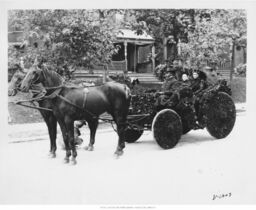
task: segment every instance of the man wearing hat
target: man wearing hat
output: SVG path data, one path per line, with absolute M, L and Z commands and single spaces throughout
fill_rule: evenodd
M 177 59 L 173 61 L 173 66 L 172 64 L 175 74 L 175 78 L 180 81 L 182 80 L 182 74 L 187 72 L 184 72 L 182 67 L 181 60 L 179 59 Z
M 177 81 L 175 77 L 175 72 L 172 68 L 168 67 L 167 66 L 167 70 L 165 76 L 165 81 L 163 82 L 162 89 L 163 91 L 167 91 L 171 89 L 171 86 L 174 81 Z
M 212 84 L 216 84 L 219 79 L 217 72 L 213 68 L 209 66 L 205 66 L 202 71 L 206 76 L 206 79 L 207 83 L 208 83 L 212 85 Z

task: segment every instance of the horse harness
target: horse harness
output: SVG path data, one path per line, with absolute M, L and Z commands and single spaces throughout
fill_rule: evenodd
M 97 119 L 99 119 L 103 121 L 111 123 L 112 126 L 114 130 L 116 131 L 116 129 L 114 129 L 113 124 L 114 120 L 112 119 L 99 117 L 92 113 L 86 109 L 85 108 L 89 92 L 89 88 L 84 88 L 83 91 L 84 95 L 83 102 L 83 107 L 81 107 L 73 103 L 61 95 L 60 96 L 61 88 L 65 86 L 63 85 L 57 87 L 45 88 L 49 90 L 52 89 L 56 89 L 49 95 L 44 95 L 40 97 L 34 98 L 27 100 L 22 100 L 15 103 L 17 104 L 26 107 L 40 110 L 53 112 L 52 111 L 54 110 L 50 109 L 36 106 L 33 102 L 35 102 L 46 99 L 53 99 L 57 97 L 69 104 L 77 108 L 83 112 L 89 114 L 92 118 Z M 32 106 L 25 104 L 21 104 L 25 102 L 30 102 L 34 105 Z
M 83 103 L 82 107 L 79 106 L 73 103 L 64 97 L 59 94 L 61 90 L 60 88 L 58 91 L 56 89 L 50 96 L 46 96 L 46 98 L 50 98 L 52 99 L 56 97 L 57 97 L 69 104 L 79 109 L 83 112 L 85 112 L 95 118 L 96 116 L 90 112 L 86 109 L 86 104 L 89 92 L 90 92 L 88 88 L 84 88 L 83 91 L 83 95 L 84 95 L 83 99 Z

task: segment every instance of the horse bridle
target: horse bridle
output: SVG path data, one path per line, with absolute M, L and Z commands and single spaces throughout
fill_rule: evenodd
M 28 89 L 31 89 L 31 86 L 34 84 L 38 83 L 38 81 L 40 77 L 37 73 L 36 78 L 33 78 L 30 83 Z M 39 70 L 37 66 L 36 69 L 37 67 L 36 71 L 40 71 L 38 70 L 42 71 L 40 68 Z

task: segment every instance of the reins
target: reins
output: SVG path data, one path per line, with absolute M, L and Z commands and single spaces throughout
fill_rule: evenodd
M 34 101 L 37 101 L 41 100 L 44 96 L 41 97 L 27 100 L 23 100 L 15 102 L 14 103 L 18 105 L 34 109 L 48 111 L 52 112 L 52 109 L 45 108 L 36 106 L 37 105 L 31 106 L 32 105 L 22 104 L 25 102 L 31 102 L 33 104 Z
M 37 105 L 31 106 L 32 105 L 22 104 L 25 102 L 31 102 L 31 103 L 40 101 L 41 100 L 53 99 L 53 98 L 57 97 L 60 99 L 73 106 L 80 110 L 80 111 L 89 115 L 94 119 L 101 120 L 108 123 L 111 123 L 112 126 L 114 131 L 117 132 L 117 131 L 114 127 L 113 123 L 115 122 L 114 119 L 107 118 L 103 117 L 99 117 L 83 107 L 81 107 L 73 103 L 61 95 L 59 94 L 61 90 L 61 88 L 65 87 L 65 84 L 62 83 L 61 85 L 53 87 L 43 87 L 47 90 L 55 90 L 49 95 L 44 95 L 40 97 L 34 98 L 27 100 L 22 100 L 15 103 L 18 105 L 19 105 L 30 108 L 46 111 L 54 111 L 51 109 L 46 108 L 35 106 Z M 44 70 L 45 69 L 42 69 L 43 75 L 46 79 L 46 76 Z M 133 125 L 132 124 L 126 121 L 124 124 Z M 144 118 L 143 116 L 142 118 Z

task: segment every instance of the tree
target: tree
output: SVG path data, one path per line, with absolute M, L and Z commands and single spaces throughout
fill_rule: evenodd
M 117 27 L 112 23 L 110 18 L 113 13 L 111 10 L 34 10 L 10 10 L 8 16 L 9 30 L 21 30 L 24 32 L 23 41 L 26 46 L 23 55 L 28 61 L 32 62 L 36 56 L 45 60 L 49 63 L 55 66 L 64 65 L 66 64 L 74 66 L 91 67 L 95 64 L 106 64 L 110 61 L 112 56 L 117 50 L 114 46 L 113 41 L 114 43 Z M 17 55 L 14 54 L 11 46 L 9 49 L 10 60 Z M 33 44 L 36 39 L 36 42 Z
M 134 29 L 137 30 L 138 34 L 142 33 L 144 30 L 153 35 L 155 39 L 156 51 L 159 56 L 161 61 L 164 61 L 165 58 L 170 59 L 172 58 L 167 58 L 166 51 L 168 45 L 174 47 L 174 59 L 178 54 L 177 45 L 179 41 L 183 42 L 187 42 L 187 35 L 189 30 L 193 30 L 193 22 L 194 10 L 190 9 L 191 10 L 177 9 L 157 9 L 159 10 L 153 9 L 139 9 L 137 10 L 131 10 L 129 14 L 135 17 L 135 21 L 131 23 Z
M 214 63 L 218 63 L 223 60 L 223 55 L 229 53 L 229 49 L 231 45 L 237 45 L 241 46 L 246 47 L 246 12 L 243 10 L 195 10 L 195 29 L 188 32 L 188 43 L 181 43 L 181 53 L 184 60 L 189 61 L 190 64 L 196 68 L 200 68 L 204 63 L 212 64 Z

